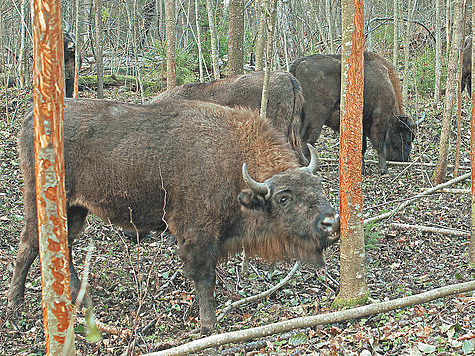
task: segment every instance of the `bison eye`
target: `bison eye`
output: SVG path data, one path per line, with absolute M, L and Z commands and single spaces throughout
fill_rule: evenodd
M 280 197 L 279 199 L 279 203 L 282 205 L 286 205 L 288 201 L 288 198 L 286 197 Z

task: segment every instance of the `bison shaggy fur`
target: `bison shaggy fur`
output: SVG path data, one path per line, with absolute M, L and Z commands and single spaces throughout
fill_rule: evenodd
M 259 110 L 261 106 L 262 91 L 264 78 L 264 71 L 238 75 L 206 83 L 192 83 L 179 86 L 164 92 L 153 99 L 153 101 L 169 98 L 206 101 L 229 107 L 245 107 L 255 110 Z M 301 163 L 308 163 L 302 153 L 301 132 L 301 122 L 303 113 L 304 97 L 300 84 L 291 73 L 279 71 L 274 71 L 270 73 L 268 92 L 267 116 L 275 127 L 286 137 L 298 156 Z
M 323 250 L 339 238 L 339 218 L 325 197 L 318 178 L 313 173 L 316 166 L 316 155 L 314 150 L 310 167 L 301 167 L 293 151 L 283 135 L 258 114 L 247 109 L 234 109 L 210 103 L 164 99 L 150 105 L 135 105 L 102 100 L 66 99 L 64 117 L 64 149 L 68 236 L 70 246 L 84 226 L 86 215 L 90 212 L 124 229 L 133 230 L 132 222 L 141 232 L 162 229 L 164 217 L 171 233 L 176 236 L 185 273 L 194 283 L 199 303 L 202 331 L 209 331 L 217 320 L 214 311 L 215 269 L 217 261 L 244 248 L 251 255 L 257 255 L 269 260 L 295 258 L 315 264 L 323 265 Z M 35 187 L 33 115 L 30 111 L 24 120 L 19 139 L 21 168 L 24 176 L 24 207 L 26 224 L 22 232 L 14 273 L 8 295 L 9 307 L 13 308 L 23 301 L 26 275 L 38 252 L 38 244 Z M 78 293 L 79 281 L 70 258 L 71 284 L 73 297 Z

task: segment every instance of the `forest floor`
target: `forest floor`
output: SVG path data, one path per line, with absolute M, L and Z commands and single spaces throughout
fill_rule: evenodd
M 124 236 L 121 230 L 89 216 L 85 236 L 74 245 L 74 259 L 80 273 L 83 269 L 83 263 L 91 238 L 94 244 L 89 276 L 90 292 L 94 302 L 96 318 L 113 329 L 133 331 L 135 338 L 123 334 L 103 333 L 103 340 L 92 344 L 85 340 L 83 325 L 75 323 L 77 355 L 124 355 L 129 351 L 134 355 L 146 354 L 197 339 L 198 315 L 197 304 L 190 281 L 183 274 L 182 264 L 177 255 L 175 241 L 158 232 L 139 242 Z M 268 354 L 273 355 L 462 355 L 475 354 L 475 295 L 468 293 L 455 295 L 416 306 L 346 322 L 297 330 L 293 333 L 204 350 L 199 354 L 210 355 Z M 396 230 L 390 226 L 394 222 L 470 231 L 470 193 L 442 193 L 438 192 L 417 200 L 391 217 L 365 227 L 369 292 L 374 302 L 390 300 L 457 283 L 473 280 L 475 271 L 468 266 L 469 239 L 465 237 L 412 230 Z M 40 298 L 41 283 L 38 259 L 33 265 L 27 279 L 25 305 L 18 315 L 7 315 L 7 287 L 10 282 L 23 221 L 21 189 L 22 182 L 17 149 L 17 136 L 31 93 L 2 89 L 0 96 L 0 277 L 3 287 L 0 291 L 0 355 L 41 355 L 45 353 L 45 345 Z M 289 283 L 264 299 L 234 309 L 219 322 L 216 333 L 245 329 L 297 317 L 328 313 L 332 311 L 330 306 L 338 291 L 339 271 L 339 243 L 327 250 L 325 269 L 320 269 L 307 265 L 301 266 Z M 392 210 L 401 202 L 432 186 L 430 179 L 434 168 L 424 164 L 436 162 L 441 128 L 441 109 L 437 112 L 431 103 L 419 97 L 410 99 L 409 113 L 427 117 L 420 127 L 412 151 L 412 166 L 390 166 L 388 175 L 380 175 L 374 163 L 367 163 L 367 175 L 363 177 L 364 219 Z M 264 291 L 282 280 L 292 268 L 293 262 L 272 264 L 256 259 L 251 260 L 250 276 L 245 278 L 240 275 L 241 257 L 237 256 L 218 266 L 216 295 L 218 316 L 227 303 Z M 326 129 L 318 144 L 322 182 L 334 207 L 338 208 L 338 163 L 329 159 L 338 157 L 338 138 Z M 462 112 L 461 175 L 469 171 L 470 132 L 468 96 L 463 95 L 464 107 Z M 123 101 L 137 101 L 136 94 L 109 89 L 105 96 Z M 450 188 L 470 190 L 470 180 L 465 180 Z M 374 161 L 375 153 L 370 146 L 365 159 Z M 454 163 L 454 144 L 450 145 L 449 163 Z M 454 176 L 450 167 L 447 173 L 447 180 Z M 455 143 L 454 127 L 450 142 Z M 80 96 L 93 96 L 81 91 Z M 417 107 L 410 102 L 419 102 Z

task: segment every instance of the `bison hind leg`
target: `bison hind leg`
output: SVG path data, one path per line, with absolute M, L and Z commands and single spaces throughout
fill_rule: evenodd
M 24 301 L 24 295 L 26 279 L 29 270 L 32 264 L 38 255 L 38 238 L 36 218 L 35 216 L 32 220 L 27 218 L 27 222 L 21 233 L 20 242 L 15 264 L 15 267 L 12 279 L 8 293 L 8 309 L 17 309 Z

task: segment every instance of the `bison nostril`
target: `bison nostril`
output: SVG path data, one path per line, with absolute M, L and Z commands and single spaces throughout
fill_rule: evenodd
M 338 231 L 340 226 L 340 223 L 339 214 L 335 213 L 326 213 L 323 217 L 318 220 L 317 225 L 318 230 L 325 232 L 330 234 Z

